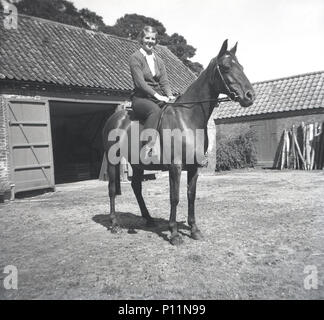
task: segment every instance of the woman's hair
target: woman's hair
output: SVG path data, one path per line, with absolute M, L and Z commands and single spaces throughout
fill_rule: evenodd
M 156 28 L 148 25 L 144 26 L 143 28 L 138 35 L 137 39 L 138 39 L 139 42 L 142 43 L 142 41 L 146 33 L 156 33 L 157 36 L 158 34 L 158 32 Z

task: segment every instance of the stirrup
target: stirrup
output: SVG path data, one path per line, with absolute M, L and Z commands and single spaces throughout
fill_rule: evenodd
M 145 144 L 143 148 L 145 149 L 144 159 L 142 159 L 146 162 L 148 160 L 152 160 L 152 161 L 153 163 L 157 161 L 153 161 L 154 160 L 160 161 L 160 153 L 158 152 L 154 153 L 154 151 L 156 147 L 155 145 L 151 146 L 147 144 Z
M 143 148 L 145 152 L 145 156 L 146 155 L 152 151 L 153 146 L 148 143 L 147 143 L 143 145 Z
M 146 160 L 152 157 L 153 149 L 153 147 L 147 145 L 147 144 L 142 148 L 145 148 L 145 152 L 144 159 Z

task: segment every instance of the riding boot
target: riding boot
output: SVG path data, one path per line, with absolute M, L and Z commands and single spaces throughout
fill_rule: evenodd
M 159 135 L 157 131 L 157 127 L 159 118 L 159 113 L 151 113 L 148 117 L 144 125 L 144 129 L 153 129 L 154 131 L 152 135 L 150 140 L 143 146 L 144 154 L 144 160 L 155 158 L 154 160 L 160 161 L 160 144 L 158 140 L 159 140 Z
M 157 139 L 156 137 L 154 142 L 153 139 L 143 146 L 144 154 L 144 160 L 145 162 L 150 159 L 152 162 L 157 163 L 155 162 L 160 162 L 160 144 L 157 142 L 158 138 Z

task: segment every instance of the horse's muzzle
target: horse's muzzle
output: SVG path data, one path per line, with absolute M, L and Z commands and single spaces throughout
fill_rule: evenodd
M 250 90 L 246 91 L 243 98 L 239 99 L 238 100 L 238 101 L 242 107 L 248 107 L 252 105 L 255 100 L 255 94 L 253 90 Z

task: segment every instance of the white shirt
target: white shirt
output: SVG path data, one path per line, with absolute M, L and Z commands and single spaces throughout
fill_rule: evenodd
M 155 74 L 156 76 L 155 65 L 155 61 L 154 63 L 155 57 L 154 53 L 153 53 L 150 55 L 149 56 L 143 48 L 140 48 L 140 51 L 144 56 L 145 57 L 149 67 L 154 78 Z

